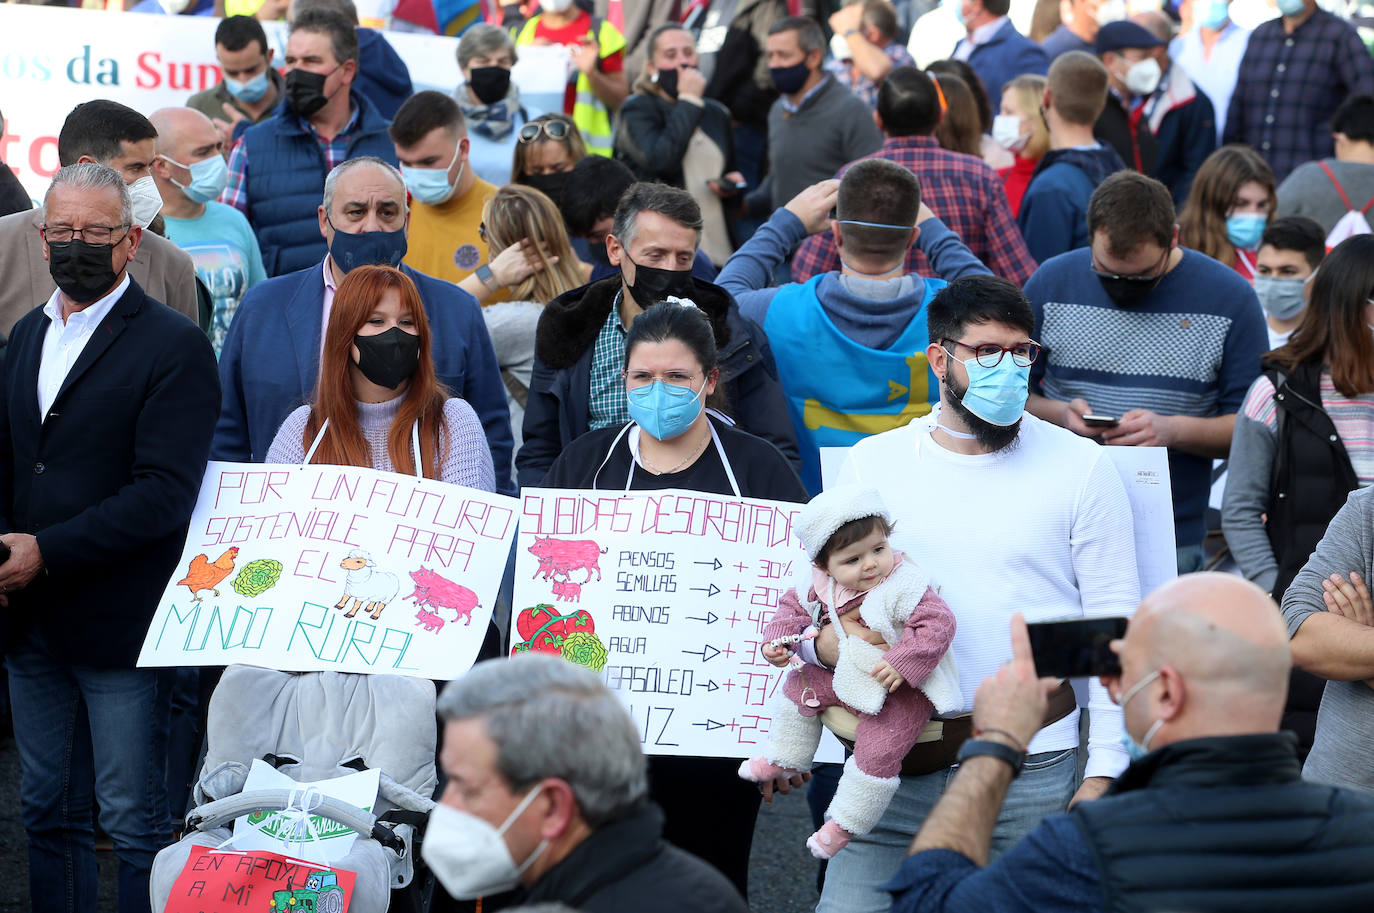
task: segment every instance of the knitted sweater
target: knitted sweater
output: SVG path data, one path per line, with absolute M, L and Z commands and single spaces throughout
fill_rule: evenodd
M 440 481 L 490 492 L 495 492 L 495 480 L 491 456 L 481 424 L 471 406 L 461 398 L 446 400 L 441 428 L 447 437 L 447 449 L 441 447 Z M 368 443 L 373 468 L 383 471 L 394 471 L 387 448 L 388 432 L 404 398 L 403 394 L 383 403 L 357 403 L 362 431 Z M 273 440 L 266 457 L 268 463 L 303 463 L 305 458 L 304 431 L 311 407 L 305 404 L 293 411 L 286 419 Z

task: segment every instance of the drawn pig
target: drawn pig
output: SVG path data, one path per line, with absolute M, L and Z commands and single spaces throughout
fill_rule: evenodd
M 426 568 L 422 567 L 409 573 L 415 585 L 415 590 L 407 598 L 413 600 L 419 609 L 428 606 L 434 608 L 446 608 L 455 611 L 454 623 L 465 617 L 467 626 L 471 624 L 472 609 L 480 606 L 480 601 L 473 591 L 449 580 Z
M 572 541 L 537 537 L 528 550 L 540 560 L 535 577 L 542 573 L 545 580 L 555 577 L 570 578 L 573 571 L 586 569 L 587 575 L 582 584 L 590 582 L 593 570 L 600 581 L 599 555 L 607 553 L 608 549 L 599 549 L 596 542 L 589 540 Z
M 441 617 L 428 611 L 421 606 L 416 613 L 417 626 L 423 627 L 425 631 L 438 633 L 437 632 L 441 631 L 445 622 Z

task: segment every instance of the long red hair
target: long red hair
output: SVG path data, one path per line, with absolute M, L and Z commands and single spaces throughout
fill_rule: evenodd
M 437 381 L 431 356 L 431 336 L 424 307 L 414 283 L 401 270 L 386 266 L 360 266 L 349 272 L 337 287 L 325 336 L 315 400 L 302 437 L 307 451 L 326 419 L 330 426 L 311 462 L 321 464 L 372 467 L 368 444 L 362 432 L 352 379 L 354 338 L 389 289 L 398 291 L 403 311 L 409 310 L 419 339 L 419 357 L 404 398 L 388 432 L 388 452 L 394 471 L 413 474 L 415 470 L 410 431 L 418 420 L 423 476 L 437 480 L 448 438 L 442 433 L 444 404 L 450 395 Z

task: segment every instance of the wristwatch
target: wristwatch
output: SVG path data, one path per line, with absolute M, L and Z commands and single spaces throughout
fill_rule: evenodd
M 478 266 L 474 271 L 474 275 L 485 285 L 490 289 L 494 290 L 499 286 L 489 265 L 485 263 Z
M 977 739 L 969 739 L 963 743 L 957 753 L 956 762 L 961 763 L 970 758 L 980 756 L 991 756 L 1006 762 L 1011 766 L 1013 773 L 1013 779 L 1019 776 L 1023 765 L 1025 754 L 1012 747 L 996 741 Z

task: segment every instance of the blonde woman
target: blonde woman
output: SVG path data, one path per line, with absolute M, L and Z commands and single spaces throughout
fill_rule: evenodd
M 1003 87 L 1000 110 L 994 120 L 992 134 L 995 141 L 1012 156 L 1012 165 L 998 169 L 998 175 L 1002 178 L 1013 216 L 1018 215 L 1022 199 L 1035 169 L 1049 147 L 1049 132 L 1040 108 L 1047 81 L 1043 76 L 1027 74 L 1014 78 Z
M 499 188 L 484 207 L 479 234 L 486 245 L 493 271 L 505 260 L 525 261 L 532 271 L 520 270 L 521 278 L 508 285 L 508 300 L 482 308 L 506 387 L 516 451 L 520 445 L 524 411 L 534 359 L 535 330 L 544 305 L 563 294 L 588 283 L 592 267 L 579 261 L 572 251 L 560 212 L 547 195 L 532 187 L 513 183 Z M 466 278 L 461 286 L 481 301 L 493 290 L 474 275 Z

